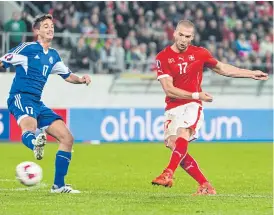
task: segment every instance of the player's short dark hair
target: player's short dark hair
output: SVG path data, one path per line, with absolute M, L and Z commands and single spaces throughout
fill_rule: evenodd
M 176 28 L 177 30 L 178 27 L 184 25 L 182 26 L 191 27 L 194 29 L 195 32 L 195 27 L 194 23 L 188 20 L 180 20 L 177 25 Z
M 45 20 L 48 19 L 53 20 L 53 18 L 51 14 L 41 14 L 43 15 L 39 15 L 36 17 L 35 18 L 33 22 L 33 26 L 32 24 L 33 29 L 39 29 L 40 27 L 40 23 Z

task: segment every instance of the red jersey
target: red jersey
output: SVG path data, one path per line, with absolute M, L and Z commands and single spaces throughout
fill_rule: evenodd
M 157 78 L 158 80 L 162 78 L 170 76 L 173 77 L 173 85 L 178 88 L 191 92 L 202 92 L 201 86 L 203 70 L 204 67 L 208 67 L 211 68 L 216 66 L 217 61 L 210 53 L 206 48 L 189 45 L 186 51 L 182 53 L 177 53 L 172 50 L 170 46 L 166 47 L 165 49 L 158 53 L 156 57 L 157 73 Z M 177 99 L 166 97 L 166 110 L 188 103 L 192 102 L 196 102 L 201 104 L 201 100 L 185 99 Z

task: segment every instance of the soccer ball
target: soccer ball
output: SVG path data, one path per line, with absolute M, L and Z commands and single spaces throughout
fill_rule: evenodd
M 16 170 L 16 177 L 20 182 L 21 183 L 26 186 L 33 186 L 39 183 L 42 179 L 42 168 L 37 164 L 33 162 L 27 161 L 26 161 L 17 165 Z

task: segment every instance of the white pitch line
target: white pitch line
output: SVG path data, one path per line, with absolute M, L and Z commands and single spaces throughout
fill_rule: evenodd
M 249 198 L 273 198 L 273 196 L 269 195 L 253 195 L 249 194 L 251 195 L 246 194 L 242 195 L 232 194 L 217 194 L 216 197 L 234 197 Z
M 14 182 L 18 180 L 15 179 L 0 179 L 0 182 Z
M 48 186 L 48 184 L 42 183 L 35 186 L 31 187 L 12 188 L 0 188 L 0 191 L 12 191 L 10 192 L 16 191 L 14 192 L 21 191 L 36 191 L 42 189 L 40 188 L 44 188 Z
M 229 197 L 246 198 L 273 198 L 273 196 L 269 195 L 250 195 L 246 194 L 242 195 L 232 194 L 219 194 L 215 195 L 212 195 L 204 196 L 210 198 L 225 197 Z M 195 198 L 196 197 L 201 197 L 199 196 L 192 196 L 192 194 L 175 194 L 167 195 L 165 194 L 164 196 L 161 194 L 156 193 L 156 195 L 151 194 L 150 196 L 156 197 L 160 197 L 165 198 L 166 196 L 181 197 L 191 197 Z M 81 191 L 81 193 L 84 193 L 93 194 L 93 193 L 92 189 L 91 191 Z M 118 194 L 133 194 L 130 192 L 118 192 Z M 110 192 L 102 192 L 102 194 L 107 194 Z M 100 194 L 100 191 L 98 192 L 99 191 L 95 192 Z M 137 194 L 139 193 L 135 193 L 132 195 Z

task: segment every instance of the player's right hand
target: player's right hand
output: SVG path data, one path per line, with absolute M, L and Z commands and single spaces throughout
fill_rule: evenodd
M 268 74 L 263 72 L 259 70 L 254 70 L 256 71 L 252 71 L 252 76 L 250 77 L 256 80 L 268 80 Z
M 208 93 L 204 92 L 200 92 L 199 95 L 199 100 L 206 102 L 212 102 L 213 101 L 213 97 Z
M 88 85 L 87 86 L 91 83 L 91 79 L 89 75 L 83 75 L 81 79 L 80 77 L 81 83 Z
M 3 67 L 3 63 L 4 62 L 0 61 L 0 68 Z

